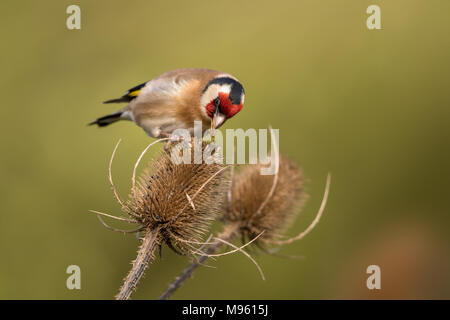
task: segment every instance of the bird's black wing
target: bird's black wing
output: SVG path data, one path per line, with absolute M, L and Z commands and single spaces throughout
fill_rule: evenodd
M 137 96 L 141 90 L 147 83 L 148 82 L 144 82 L 144 83 L 138 85 L 128 90 L 122 97 L 114 99 L 112 99 L 102 102 L 106 104 L 111 103 L 129 102 L 132 100 L 137 97 Z

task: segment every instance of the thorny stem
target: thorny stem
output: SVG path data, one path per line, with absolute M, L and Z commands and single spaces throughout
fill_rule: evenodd
M 218 242 L 211 245 L 204 251 L 205 255 L 203 255 L 198 258 L 193 262 L 173 281 L 162 295 L 157 300 L 168 300 L 172 295 L 185 281 L 191 277 L 193 273 L 202 263 L 208 259 L 210 255 L 216 252 L 220 247 L 225 244 L 222 242 Z M 221 233 L 217 237 L 228 241 L 234 238 L 238 229 L 238 224 L 234 225 L 227 225 Z
M 157 229 L 147 231 L 140 247 L 138 251 L 137 258 L 133 262 L 132 268 L 124 280 L 124 282 L 119 292 L 116 296 L 116 300 L 128 300 L 133 292 L 136 288 L 137 284 L 144 273 L 149 263 L 154 256 L 155 249 L 159 246 L 159 234 L 160 228 L 155 228 Z

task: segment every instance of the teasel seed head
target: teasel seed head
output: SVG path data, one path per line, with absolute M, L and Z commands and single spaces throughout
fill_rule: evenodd
M 226 166 L 222 164 L 201 162 L 196 164 L 192 159 L 191 164 L 176 163 L 172 157 L 172 153 L 162 152 L 143 172 L 132 191 L 130 198 L 124 205 L 124 210 L 139 224 L 146 230 L 154 230 L 159 227 L 160 242 L 165 243 L 176 252 L 183 254 L 190 254 L 192 246 L 190 243 L 202 240 L 202 236 L 208 231 L 210 225 L 222 212 L 224 198 L 230 183 L 230 177 Z M 202 143 L 202 151 L 208 146 Z
M 225 222 L 239 224 L 240 233 L 244 240 L 247 238 L 252 239 L 260 234 L 264 232 L 258 241 L 264 242 L 278 239 L 281 234 L 291 223 L 296 214 L 300 211 L 307 197 L 304 188 L 304 181 L 303 174 L 295 163 L 285 157 L 280 157 L 277 178 L 273 175 L 260 175 L 261 165 L 247 165 L 237 171 L 233 178 L 231 193 L 231 201 L 227 203 L 227 208 L 224 215 Z M 274 186 L 274 179 L 276 179 L 276 183 Z

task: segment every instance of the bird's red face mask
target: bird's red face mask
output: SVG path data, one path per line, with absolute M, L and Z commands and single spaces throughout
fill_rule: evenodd
M 232 117 L 236 114 L 241 110 L 243 106 L 242 102 L 239 104 L 233 104 L 229 98 L 229 93 L 219 92 L 218 97 L 212 100 L 206 107 L 207 115 L 212 119 L 216 118 L 216 122 L 215 127 L 216 128 L 220 127 L 226 120 Z

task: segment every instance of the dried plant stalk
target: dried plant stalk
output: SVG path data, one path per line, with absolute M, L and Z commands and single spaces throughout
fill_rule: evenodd
M 124 283 L 116 297 L 116 299 L 121 300 L 128 300 L 136 288 L 137 284 L 139 280 L 143 275 L 150 261 L 153 259 L 155 250 L 160 244 L 160 239 L 159 228 L 149 232 L 144 237 L 138 253 L 137 257 L 135 261 L 133 261 L 133 266 L 126 278 L 125 277 Z
M 210 255 L 214 254 L 218 249 L 224 245 L 224 242 L 216 242 L 208 247 L 205 251 L 204 254 L 194 260 L 169 286 L 157 300 L 168 300 L 172 295 L 186 280 L 190 278 L 195 270 L 200 266 L 208 259 Z M 226 240 L 232 240 L 236 235 L 238 231 L 238 225 L 229 225 L 216 237 Z

